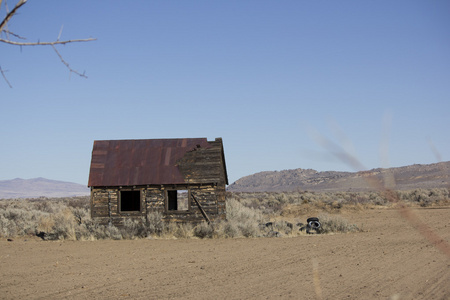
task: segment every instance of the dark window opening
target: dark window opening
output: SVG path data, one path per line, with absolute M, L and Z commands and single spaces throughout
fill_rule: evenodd
M 167 193 L 168 202 L 167 209 L 171 211 L 188 211 L 189 209 L 189 191 L 187 190 L 168 190 Z
M 120 204 L 120 210 L 123 211 L 140 211 L 140 192 L 139 190 L 137 191 L 121 191 L 120 199 L 121 203 Z

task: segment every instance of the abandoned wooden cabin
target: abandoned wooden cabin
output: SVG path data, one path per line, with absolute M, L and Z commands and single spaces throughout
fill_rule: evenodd
M 94 141 L 88 185 L 91 189 L 91 216 L 102 224 L 122 225 L 125 218 L 146 218 L 150 212 L 161 212 L 164 221 L 185 222 L 197 223 L 203 220 L 210 221 L 226 218 L 225 195 L 225 188 L 228 182 L 222 139 L 217 137 L 214 141 L 209 141 L 205 138 L 186 138 L 182 139 L 111 140 Z

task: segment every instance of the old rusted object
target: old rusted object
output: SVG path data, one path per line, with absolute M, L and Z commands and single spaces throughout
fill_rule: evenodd
M 209 148 L 210 146 L 206 138 L 196 138 L 186 139 L 159 139 L 137 140 L 112 140 L 94 141 L 88 187 L 101 186 L 127 186 L 157 184 L 182 184 L 186 182 L 184 177 L 177 166 L 177 161 L 181 159 L 187 152 L 200 148 Z

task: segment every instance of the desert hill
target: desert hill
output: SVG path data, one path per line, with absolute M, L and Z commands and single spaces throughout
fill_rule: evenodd
M 423 165 L 417 164 L 403 167 L 391 168 L 381 168 L 360 172 L 347 172 L 329 171 L 321 172 L 311 169 L 298 169 L 278 171 L 266 171 L 243 177 L 228 186 L 227 190 L 233 192 L 259 192 L 268 191 L 273 192 L 296 191 L 302 190 L 330 192 L 343 191 L 367 191 L 376 189 L 368 183 L 368 179 L 375 178 L 381 181 L 387 187 L 399 190 L 406 190 L 420 188 L 450 188 L 450 162 L 439 163 Z
M 46 197 L 63 197 L 82 196 L 89 195 L 89 188 L 83 185 L 75 183 L 52 180 L 41 178 L 26 179 L 16 178 L 16 179 L 0 181 L 0 199 L 21 198 L 29 198 L 45 196 Z
M 297 191 L 303 190 L 328 192 L 345 191 L 367 191 L 375 189 L 367 181 L 371 178 L 375 178 L 385 183 L 388 187 L 399 190 L 407 190 L 421 188 L 450 188 L 450 162 L 421 165 L 417 164 L 403 167 L 391 168 L 381 168 L 360 172 L 350 172 L 328 171 L 321 172 L 311 169 L 297 169 L 277 171 L 265 171 L 243 177 L 228 186 L 227 190 L 231 192 L 274 192 Z M 16 179 L 0 181 L 0 199 L 44 197 L 68 197 L 89 195 L 89 188 L 80 184 L 42 178 L 26 179 L 16 178 Z

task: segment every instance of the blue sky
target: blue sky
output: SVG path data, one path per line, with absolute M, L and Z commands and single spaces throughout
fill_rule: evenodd
M 244 176 L 261 171 L 302 168 L 306 169 L 354 171 L 351 167 L 335 158 L 329 150 L 318 143 L 318 132 L 356 156 L 367 169 L 382 167 L 433 163 L 439 160 L 433 149 L 437 150 L 442 161 L 450 161 L 450 34 L 450 1 L 103 1 L 29 1 L 9 23 L 10 30 L 33 41 L 55 40 L 63 26 L 61 39 L 97 37 L 95 42 L 71 44 L 57 48 L 71 67 L 87 74 L 88 80 L 70 74 L 50 47 L 17 47 L 0 43 L 0 64 L 13 88 L 0 79 L 1 116 L 0 121 L 0 180 L 41 177 L 87 184 L 93 140 L 196 137 L 223 138 L 230 183 Z

